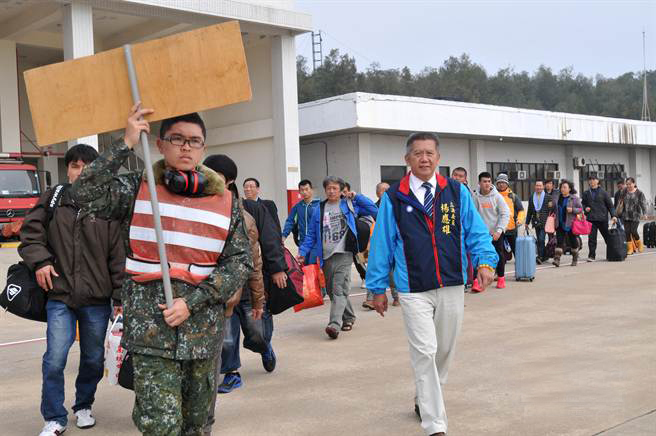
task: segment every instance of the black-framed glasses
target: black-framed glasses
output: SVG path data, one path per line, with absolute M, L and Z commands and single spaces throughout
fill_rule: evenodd
M 196 149 L 200 149 L 204 147 L 204 140 L 198 137 L 186 138 L 180 135 L 170 135 L 172 136 L 161 138 L 164 140 L 169 142 L 173 145 L 178 147 L 182 147 L 188 143 L 191 148 Z

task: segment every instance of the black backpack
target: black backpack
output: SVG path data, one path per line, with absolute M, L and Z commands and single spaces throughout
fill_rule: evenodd
M 47 321 L 46 310 L 47 295 L 46 291 L 39 286 L 36 279 L 35 274 L 23 261 L 10 266 L 8 270 L 6 286 L 0 296 L 0 305 L 8 311 L 20 317 L 31 320 L 45 322 Z M 59 204 L 62 196 L 69 184 L 55 186 L 53 193 L 47 204 L 46 209 L 47 214 L 46 229 L 54 214 L 54 211 Z

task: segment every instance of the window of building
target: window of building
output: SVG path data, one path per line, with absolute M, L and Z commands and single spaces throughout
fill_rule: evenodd
M 380 166 L 381 176 L 381 182 L 387 183 L 391 185 L 399 181 L 407 174 L 408 170 L 408 166 L 403 165 L 403 166 Z M 450 177 L 450 166 L 439 166 L 439 174 L 445 177 Z
M 554 171 L 558 171 L 558 163 L 533 163 L 499 162 L 487 162 L 487 171 L 490 172 L 494 181 L 499 173 L 505 173 L 509 175 L 510 181 L 510 189 L 518 195 L 522 201 L 528 201 L 533 190 L 534 185 L 536 180 L 546 180 L 549 172 Z M 516 173 L 519 171 L 526 171 L 526 178 L 518 181 Z
M 407 171 L 407 167 L 405 165 L 401 166 L 380 166 L 381 176 L 381 182 L 387 183 L 391 185 L 401 180 L 405 175 Z
M 616 190 L 616 182 L 627 177 L 624 169 L 624 165 L 620 164 L 594 164 L 588 164 L 579 171 L 580 177 L 580 186 L 582 191 L 589 189 L 588 182 L 587 184 L 588 175 L 592 172 L 596 172 L 599 179 L 599 186 L 601 187 L 612 196 Z

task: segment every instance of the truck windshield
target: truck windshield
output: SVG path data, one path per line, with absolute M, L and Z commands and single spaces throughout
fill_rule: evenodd
M 0 170 L 0 198 L 15 197 L 30 197 L 39 196 L 40 190 L 37 175 L 35 171 L 23 170 Z

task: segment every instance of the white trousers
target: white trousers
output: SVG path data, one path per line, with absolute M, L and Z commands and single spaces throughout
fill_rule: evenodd
M 447 380 L 449 364 L 454 355 L 456 340 L 461 328 L 464 310 L 464 287 L 460 285 L 422 292 L 410 293 L 399 293 L 409 345 L 411 364 L 415 375 L 416 401 L 421 414 L 422 426 L 427 435 L 440 432 L 447 432 L 447 418 L 441 386 Z

